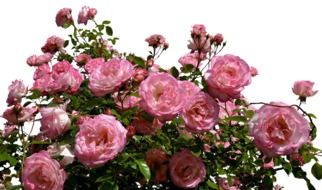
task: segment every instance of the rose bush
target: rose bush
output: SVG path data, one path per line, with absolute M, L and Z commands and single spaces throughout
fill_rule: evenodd
M 98 10 L 85 5 L 78 14 L 76 24 L 71 8 L 64 8 L 58 11 L 55 20 L 57 26 L 71 31 L 67 39 L 52 35 L 41 48 L 43 54 L 30 56 L 26 62 L 34 71 L 33 84 L 27 85 L 20 80 L 14 80 L 8 89 L 7 107 L 0 116 L 6 121 L 0 136 L 0 189 L 54 190 L 111 189 L 211 189 L 219 190 L 270 189 L 281 189 L 280 185 L 276 184 L 276 174 L 281 170 L 305 180 L 309 190 L 315 190 L 303 168 L 308 163 L 315 162 L 310 170 L 317 179 L 322 179 L 322 167 L 318 159 L 322 151 L 313 144 L 317 130 L 314 121 L 317 117 L 303 109 L 301 103 L 317 93 L 313 88 L 313 82 L 304 80 L 295 82 L 292 90 L 299 98 L 299 104 L 252 102 L 243 96 L 243 90 L 259 72 L 240 57 L 232 54 L 218 55 L 226 45 L 224 36 L 219 33 L 211 35 L 203 24 L 192 25 L 187 52 L 177 60 L 181 67 L 162 68 L 157 59 L 170 47 L 164 35 L 154 34 L 145 39 L 150 49 L 146 58 L 138 56 L 132 53 L 120 52 L 114 46 L 119 38 L 113 36 L 113 30 L 108 19 L 101 22 L 94 20 Z

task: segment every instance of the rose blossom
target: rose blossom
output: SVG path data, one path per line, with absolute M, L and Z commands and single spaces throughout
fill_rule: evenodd
M 93 118 L 88 118 L 79 125 L 80 131 L 76 134 L 75 143 L 75 155 L 79 160 L 82 163 L 86 166 L 92 168 L 97 167 L 102 165 L 108 161 L 113 159 L 118 153 L 122 151 L 126 144 L 126 138 L 127 130 L 123 127 L 121 123 L 112 116 L 101 114 Z
M 188 149 L 185 149 L 181 151 L 174 154 L 171 159 L 169 165 L 171 181 L 177 186 L 184 189 L 193 188 L 197 187 L 199 183 L 203 181 L 206 175 L 206 169 L 204 164 L 202 160 L 199 158 L 193 155 Z
M 177 116 L 177 114 L 181 111 L 183 106 L 185 102 L 184 92 L 179 83 L 174 77 L 167 73 L 156 73 L 151 75 L 141 82 L 139 89 L 139 93 L 142 100 L 141 105 L 143 109 L 152 115 L 160 118 L 163 120 L 170 120 Z
M 258 75 L 259 74 L 257 69 L 255 67 L 251 66 L 250 68 L 251 76 L 253 77 Z
M 215 45 L 220 45 L 223 41 L 224 39 L 222 34 L 218 33 L 211 39 L 217 44 Z
M 238 112 L 234 111 L 240 107 L 238 105 L 237 107 L 233 101 L 228 101 L 226 102 L 219 102 L 220 111 L 219 112 L 219 118 L 221 119 L 225 119 L 227 117 L 232 116 L 238 114 L 236 113 Z
M 254 141 L 259 150 L 263 152 L 265 156 L 270 157 L 282 155 L 287 155 L 297 151 L 303 144 L 307 143 L 309 139 L 310 127 L 308 121 L 299 113 L 292 107 L 277 107 L 273 105 L 282 106 L 287 106 L 286 104 L 279 102 L 273 102 L 272 105 L 264 105 L 259 109 L 256 112 L 254 116 L 251 120 L 249 130 L 250 135 L 254 137 Z
M 192 38 L 188 45 L 188 48 L 194 51 L 202 52 L 203 53 L 208 53 L 211 49 L 210 39 L 211 40 L 207 34 L 205 25 L 200 24 L 196 24 L 192 26 L 191 36 Z
M 53 54 L 49 53 L 45 53 L 41 55 L 38 55 L 40 56 L 34 55 L 30 56 L 27 60 L 27 64 L 30 66 L 39 66 L 43 64 L 46 64 L 51 61 L 51 60 L 53 56 Z
M 183 90 L 187 100 L 194 97 L 197 93 L 201 91 L 201 90 L 195 83 L 185 80 L 184 81 L 180 81 L 180 85 Z
M 126 81 L 131 78 L 132 75 L 134 71 L 133 65 L 129 62 L 130 61 L 114 58 L 103 64 L 97 64 L 97 67 L 90 71 L 89 80 L 89 88 L 95 96 L 97 96 L 101 97 L 116 90 L 119 87 Z
M 81 66 L 86 64 L 87 62 L 91 60 L 91 56 L 84 53 L 83 53 L 79 54 L 79 55 L 75 57 L 75 61 L 77 62 L 77 65 Z
M 51 159 L 49 153 L 45 151 L 41 151 L 33 154 L 31 156 L 27 157 L 23 164 L 24 166 L 22 172 L 22 183 L 25 190 L 63 190 L 65 180 L 67 179 L 67 175 L 63 169 L 61 169 L 60 165 L 55 159 Z
M 20 105 L 16 106 L 9 107 L 7 110 L 5 110 L 2 116 L 5 120 L 6 119 L 8 124 L 13 125 L 19 124 L 19 122 L 23 122 L 31 120 L 34 116 L 37 113 L 38 109 L 37 107 L 19 107 L 22 106 Z
M 73 93 L 77 92 L 83 80 L 84 80 L 83 75 L 81 75 L 79 71 L 72 66 L 68 61 L 62 61 L 55 64 L 52 69 L 52 75 L 53 81 L 51 87 L 53 91 L 64 91 L 68 92 Z
M 40 111 L 42 117 L 41 120 L 41 124 L 40 131 L 47 137 L 51 139 L 55 139 L 56 138 L 60 135 L 67 131 L 71 123 L 70 119 L 66 111 L 60 107 L 47 107 L 45 108 L 41 108 Z
M 159 47 L 163 45 L 163 46 L 167 44 L 166 41 L 166 40 L 162 35 L 158 34 L 153 34 L 155 35 L 152 35 L 145 39 L 146 42 L 148 42 L 149 46 L 155 47 L 153 48 Z
M 34 82 L 32 89 L 34 89 L 38 90 L 43 93 L 51 91 L 50 90 L 50 85 L 52 81 L 51 75 L 50 68 L 48 64 L 44 64 L 44 65 L 39 66 L 36 70 L 33 76 Z
M 312 82 L 307 80 L 303 80 L 301 81 L 296 81 L 294 84 L 292 89 L 294 93 L 295 94 L 303 98 L 309 97 L 314 95 L 319 91 L 315 91 L 313 90 L 314 82 Z
M 197 67 L 198 63 L 198 59 L 195 54 L 196 53 L 190 53 L 188 54 L 187 54 L 179 58 L 179 60 L 178 60 L 181 65 L 184 66 L 189 64 L 195 66 L 193 67 Z
M 79 12 L 78 17 L 78 24 L 84 24 L 86 25 L 89 19 L 90 20 L 94 19 L 94 18 L 97 13 L 97 10 L 95 8 L 91 8 L 87 6 L 83 6 L 81 11 Z
M 140 82 L 144 80 L 148 75 L 149 74 L 147 70 L 145 69 L 140 68 L 136 68 L 133 75 L 133 80 L 137 81 L 135 82 Z
M 71 25 L 73 24 L 73 19 L 71 14 L 72 10 L 69 8 L 64 8 L 60 9 L 56 15 L 56 22 L 57 26 L 64 27 L 62 28 L 67 28 Z
M 149 149 L 146 153 L 146 157 L 145 159 L 147 164 L 151 170 L 155 172 L 155 176 L 154 181 L 157 183 L 161 183 L 166 181 L 167 180 L 168 162 L 169 159 L 166 153 L 161 149 L 155 148 L 151 148 L 153 149 Z
M 11 135 L 12 133 L 18 129 L 18 126 L 16 125 L 5 125 L 4 128 L 3 132 L 2 130 L 2 135 L 3 137 L 7 137 Z
M 61 38 L 54 35 L 54 36 L 49 37 L 46 42 L 46 44 L 40 49 L 44 52 L 42 53 L 49 53 L 54 54 L 58 51 L 64 47 L 64 40 Z
M 197 94 L 187 102 L 183 109 L 182 113 L 182 117 L 185 122 L 188 131 L 197 132 L 203 132 L 211 130 L 217 122 L 218 121 L 219 107 L 217 103 L 207 94 L 203 92 L 200 92 Z
M 105 64 L 106 64 L 105 61 L 105 59 L 100 57 L 101 58 L 96 58 L 88 60 L 88 61 L 85 66 L 84 69 L 85 67 L 86 72 L 91 73 L 96 69 L 101 66 Z
M 8 92 L 9 90 L 8 96 L 6 101 L 8 104 L 10 106 L 21 102 L 21 98 L 26 95 L 26 94 L 28 90 L 27 88 L 21 80 L 14 80 L 11 85 L 8 88 Z
M 237 179 L 233 179 L 233 184 L 231 185 L 229 185 L 228 180 L 225 178 L 219 178 L 218 181 L 220 188 L 224 190 L 237 190 L 241 189 L 237 186 L 239 186 L 239 180 Z
M 134 107 L 138 105 L 140 100 L 142 99 L 136 96 L 130 95 L 122 95 L 118 96 L 116 92 L 114 95 L 113 93 L 113 97 L 116 104 L 119 109 L 129 109 Z
M 223 56 L 218 56 L 214 57 L 211 61 L 211 68 L 205 73 L 205 77 L 208 87 L 208 91 L 214 98 L 218 98 L 221 101 L 225 102 L 232 98 L 238 98 L 241 96 L 241 92 L 246 85 L 250 84 L 251 80 L 251 74 L 250 69 L 246 62 L 237 56 L 231 55 L 225 55 Z

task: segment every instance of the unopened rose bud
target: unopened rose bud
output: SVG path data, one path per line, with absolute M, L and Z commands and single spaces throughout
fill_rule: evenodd
M 212 41 L 213 40 L 214 41 L 216 45 L 220 45 L 223 41 L 224 39 L 222 34 L 218 33 L 213 37 Z

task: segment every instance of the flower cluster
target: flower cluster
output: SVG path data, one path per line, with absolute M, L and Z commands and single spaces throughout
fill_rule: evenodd
M 41 48 L 43 55 L 31 55 L 27 60 L 28 65 L 35 68 L 32 87 L 28 88 L 21 80 L 15 80 L 9 87 L 7 102 L 9 107 L 1 115 L 6 121 L 0 140 L 3 145 L 0 162 L 0 182 L 11 188 L 11 180 L 14 175 L 20 179 L 22 187 L 27 190 L 50 189 L 54 190 L 71 189 L 137 189 L 190 189 L 194 188 L 228 190 L 259 188 L 269 189 L 282 187 L 273 184 L 278 167 L 305 180 L 309 188 L 313 187 L 301 167 L 312 160 L 316 160 L 321 151 L 313 146 L 312 142 L 316 135 L 316 127 L 313 122 L 315 116 L 305 111 L 300 105 L 291 105 L 281 102 L 249 102 L 243 95 L 243 91 L 258 73 L 257 69 L 238 56 L 230 54 L 218 55 L 226 45 L 222 34 L 210 35 L 203 24 L 192 25 L 187 53 L 178 59 L 181 68 L 172 67 L 166 70 L 156 63 L 158 59 L 170 46 L 163 35 L 155 34 L 145 39 L 152 51 L 145 59 L 134 54 L 120 53 L 113 46 L 119 38 L 113 37 L 113 31 L 108 20 L 99 23 L 95 21 L 97 9 L 84 6 L 78 14 L 77 24 L 86 25 L 92 21 L 94 25 L 94 29 L 79 28 L 74 21 L 71 8 L 63 8 L 56 14 L 56 25 L 65 29 L 74 28 L 68 40 L 52 35 Z M 313 88 L 313 81 L 299 81 L 294 83 L 293 92 L 299 96 L 300 103 L 317 93 Z M 312 168 L 313 175 L 317 178 L 321 178 L 322 167 L 317 161 Z M 16 173 L 7 174 L 10 167 L 14 167 Z M 33 130 L 39 125 L 39 133 Z

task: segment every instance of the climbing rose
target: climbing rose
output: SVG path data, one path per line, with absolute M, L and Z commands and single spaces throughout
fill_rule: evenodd
M 64 8 L 60 9 L 56 15 L 56 22 L 57 26 L 64 27 L 62 28 L 67 28 L 71 25 L 73 24 L 73 19 L 71 14 L 72 10 L 69 8 Z
M 9 93 L 7 98 L 7 102 L 9 106 L 12 105 L 17 104 L 15 103 L 20 103 L 23 96 L 25 96 L 28 90 L 27 88 L 21 80 L 14 80 L 11 85 L 8 87 Z

